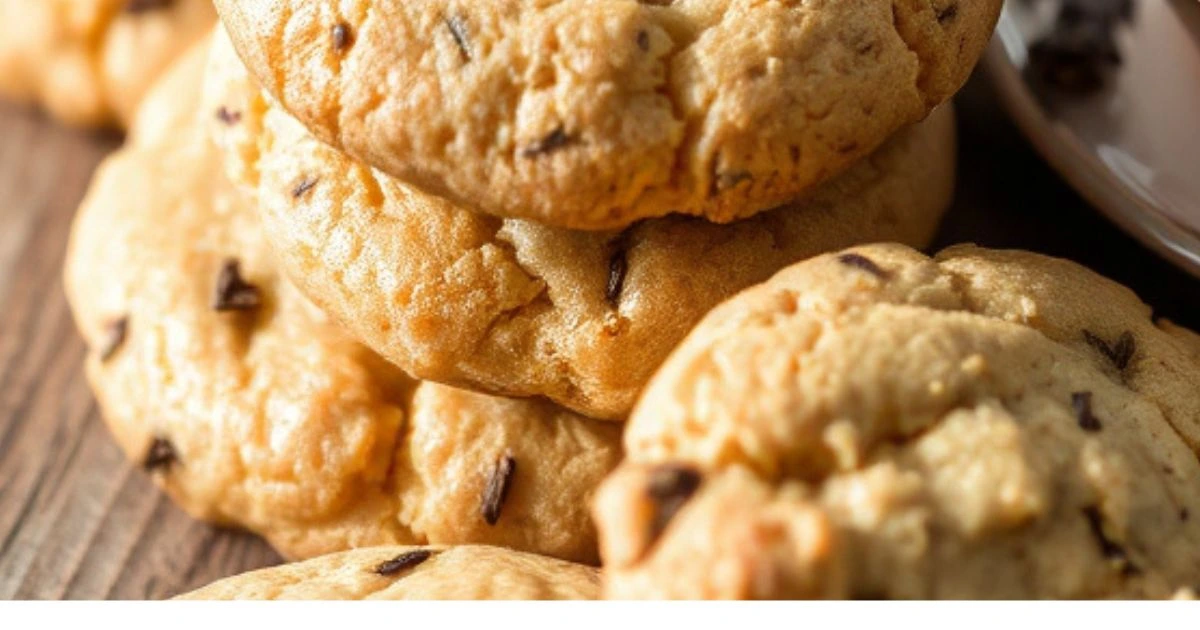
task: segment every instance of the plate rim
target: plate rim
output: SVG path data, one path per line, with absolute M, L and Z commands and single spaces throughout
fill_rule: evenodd
M 1071 186 L 1108 219 L 1145 246 L 1200 279 L 1200 236 L 1164 215 L 1161 210 L 1135 193 L 1125 184 L 1066 127 L 1049 118 L 1025 83 L 1005 47 L 1002 30 L 1016 27 L 1009 22 L 1012 18 L 1005 13 L 985 54 L 983 69 L 994 87 L 1004 108 L 1033 147 Z

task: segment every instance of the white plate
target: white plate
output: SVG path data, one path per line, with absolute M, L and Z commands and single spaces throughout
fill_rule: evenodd
M 1087 95 L 1069 94 L 1028 79 L 1029 48 L 1052 27 L 1059 2 L 1043 1 L 1030 3 L 1008 0 L 984 64 L 1006 107 L 1039 152 L 1083 195 L 1123 229 L 1174 262 L 1200 277 L 1200 4 L 1192 0 L 1135 0 L 1135 20 L 1120 27 L 1115 38 L 1123 59 L 1100 91 Z

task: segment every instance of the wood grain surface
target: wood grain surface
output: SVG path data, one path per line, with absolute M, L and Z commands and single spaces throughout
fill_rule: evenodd
M 116 598 L 167 598 L 224 576 L 278 562 L 278 557 L 265 543 L 247 534 L 216 529 L 190 519 L 164 496 L 138 468 L 128 465 L 99 417 L 82 371 L 84 347 L 74 328 L 61 287 L 62 260 L 72 216 L 97 163 L 120 143 L 116 135 L 98 135 L 59 127 L 32 110 L 0 105 L 0 440 L 0 599 Z
M 0 105 L 0 598 L 165 598 L 218 578 L 280 561 L 263 542 L 247 534 L 216 529 L 190 519 L 168 501 L 137 468 L 127 464 L 104 428 L 82 373 L 83 346 L 74 329 L 61 288 L 61 262 L 72 215 L 96 164 L 119 143 L 119 138 L 61 128 L 30 109 Z M 941 245 L 970 240 L 988 246 L 1026 248 L 1076 259 L 1135 288 L 1159 313 L 1191 327 L 1200 321 L 1200 283 L 1148 252 L 1102 219 L 1036 157 L 998 110 L 986 82 L 975 79 L 960 99 L 962 146 L 959 196 L 939 239 Z

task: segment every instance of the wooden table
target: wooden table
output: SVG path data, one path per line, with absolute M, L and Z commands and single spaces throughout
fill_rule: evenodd
M 0 105 L 0 532 L 0 599 L 166 598 L 230 574 L 277 563 L 279 557 L 263 542 L 247 534 L 219 530 L 190 519 L 164 496 L 137 467 L 129 466 L 99 417 L 81 369 L 85 348 L 74 328 L 62 290 L 61 265 L 72 216 L 96 164 L 120 143 L 117 137 L 63 129 L 30 110 Z
M 83 345 L 75 331 L 61 290 L 61 262 L 71 217 L 95 165 L 120 142 L 118 137 L 62 129 L 29 109 L 0 105 L 0 562 L 0 598 L 165 598 L 229 574 L 277 563 L 279 558 L 261 541 L 244 533 L 221 530 L 193 521 L 172 505 L 137 468 L 127 464 L 104 428 L 82 374 Z M 1200 283 L 1157 258 L 1103 220 L 1038 159 L 998 110 L 987 83 L 976 78 L 960 98 L 962 139 L 960 193 L 938 241 L 941 245 L 970 240 L 988 246 L 1026 248 L 1076 259 L 1137 289 L 1160 313 L 1186 325 L 1200 326 Z

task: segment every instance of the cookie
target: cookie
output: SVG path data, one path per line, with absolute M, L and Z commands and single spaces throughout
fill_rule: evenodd
M 261 534 L 286 557 L 301 558 L 367 545 L 479 543 L 506 546 L 584 562 L 596 562 L 595 534 L 587 512 L 592 489 L 620 459 L 619 426 L 590 420 L 541 400 L 505 400 L 413 380 L 341 331 L 282 277 L 268 251 L 259 221 L 248 200 L 226 181 L 198 105 L 205 49 L 198 49 L 148 99 L 125 147 L 102 165 L 78 214 L 66 262 L 66 288 L 74 316 L 90 348 L 85 369 L 104 418 L 123 450 L 187 512 L 206 521 L 243 527 Z M 188 122 L 172 129 L 169 120 Z
M 1151 310 L 1129 290 L 1071 262 L 1023 252 L 954 247 L 931 259 L 900 245 L 874 245 L 826 255 L 796 265 L 714 309 L 668 360 L 641 398 L 625 433 L 627 461 L 601 486 L 595 505 L 609 597 L 752 598 L 1101 598 L 1165 597 L 1200 582 L 1200 361 L 1194 334 L 1155 325 Z
M 54 116 L 68 123 L 94 126 L 127 124 L 145 92 L 173 61 L 210 30 L 216 19 L 210 0 L 0 0 L 0 95 L 41 104 Z
M 530 554 L 484 546 L 458 546 L 454 547 L 373 547 L 337 553 L 298 563 L 259 570 L 224 579 L 176 598 L 183 600 L 595 600 L 599 592 L 599 575 L 594 568 Z
M 620 229 L 643 219 L 679 213 L 727 223 L 790 202 L 874 151 L 894 132 L 923 118 L 957 91 L 975 64 L 996 22 L 1002 0 L 827 0 L 803 2 L 724 0 L 639 1 L 631 0 L 512 0 L 482 4 L 440 0 L 330 1 L 217 0 L 217 6 L 246 62 L 268 91 L 319 138 L 417 188 L 494 215 L 577 229 Z
M 723 227 L 697 218 L 673 217 L 644 221 L 622 232 L 588 232 L 559 229 L 524 220 L 490 218 L 408 187 L 320 142 L 257 89 L 229 45 L 217 41 L 206 94 L 215 136 L 226 150 L 231 178 L 255 193 L 269 235 L 287 272 L 303 291 L 373 349 L 418 377 L 503 395 L 544 396 L 591 417 L 622 419 L 651 373 L 708 309 L 745 287 L 764 280 L 787 265 L 818 253 L 872 240 L 895 240 L 918 246 L 927 244 L 952 195 L 955 164 L 953 113 L 941 108 L 926 123 L 903 132 L 879 151 L 805 200 Z

